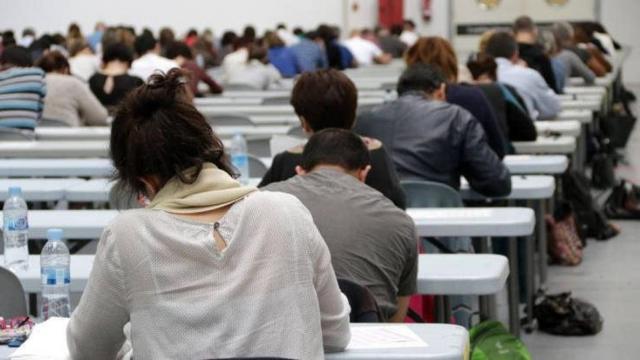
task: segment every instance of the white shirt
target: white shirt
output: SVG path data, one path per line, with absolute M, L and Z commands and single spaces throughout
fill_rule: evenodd
M 134 359 L 203 359 L 268 356 L 296 359 L 324 359 L 324 351 L 343 350 L 350 340 L 349 317 L 350 307 L 339 289 L 327 245 L 313 222 L 312 216 L 299 200 L 288 194 L 273 192 L 255 192 L 233 205 L 216 225 L 179 217 L 160 210 L 140 209 L 121 212 L 105 229 L 99 243 L 90 277 L 79 304 L 73 313 L 67 329 L 67 342 L 73 359 L 113 359 L 124 341 L 123 326 L 131 322 L 131 340 Z M 218 252 L 213 239 L 214 227 L 228 246 Z
M 95 73 L 99 70 L 100 61 L 98 57 L 92 54 L 79 54 L 69 59 L 70 73 L 86 81 Z
M 417 32 L 404 30 L 401 34 L 399 38 L 399 39 L 409 47 L 410 47 L 416 43 L 420 36 L 416 33 Z
M 235 68 L 232 72 L 228 73 L 226 80 L 226 84 L 247 85 L 257 90 L 264 90 L 280 88 L 280 81 L 282 77 L 279 71 L 271 64 L 264 64 L 255 59 L 240 67 Z
M 283 42 L 284 42 L 286 46 L 291 46 L 297 44 L 300 40 L 296 35 L 290 32 L 285 29 L 280 29 L 276 32 L 278 36 Z
M 173 68 L 179 67 L 177 63 L 172 60 L 162 57 L 152 52 L 148 52 L 148 53 L 133 61 L 129 74 L 135 76 L 139 77 L 146 82 L 151 74 L 157 71 L 167 72 Z
M 498 81 L 505 83 L 514 87 L 523 99 L 527 107 L 529 113 L 532 119 L 545 119 L 554 118 L 561 110 L 561 105 L 559 99 L 552 89 L 550 89 L 541 75 L 535 70 L 522 66 L 516 65 L 506 58 L 497 58 L 496 62 L 498 66 L 497 73 Z
M 345 47 L 347 47 L 357 61 L 359 66 L 363 66 L 370 65 L 374 62 L 374 58 L 375 58 L 383 54 L 383 52 L 377 45 L 370 41 L 364 39 L 358 36 L 355 36 L 343 42 Z
M 225 56 L 222 62 L 222 69 L 224 74 L 223 78 L 223 82 L 227 83 L 230 78 L 238 71 L 242 71 L 247 65 L 249 53 L 247 48 L 242 48 L 230 53 Z

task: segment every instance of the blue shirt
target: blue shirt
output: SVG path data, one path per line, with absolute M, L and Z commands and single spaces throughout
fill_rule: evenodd
M 275 48 L 268 49 L 268 58 L 271 64 L 276 67 L 283 77 L 287 78 L 291 78 L 300 73 L 300 66 L 298 65 L 298 61 L 294 53 L 290 48 L 284 47 L 279 47 Z
M 296 57 L 301 72 L 312 71 L 319 69 L 324 69 L 328 67 L 328 60 L 325 51 L 316 43 L 306 38 L 302 38 L 299 43 L 290 48 Z

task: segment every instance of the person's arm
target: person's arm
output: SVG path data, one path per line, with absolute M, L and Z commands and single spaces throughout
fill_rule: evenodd
M 509 141 L 535 141 L 537 138 L 537 132 L 533 120 L 525 109 L 526 107 L 516 89 L 507 85 L 502 85 L 504 89 L 506 108 L 507 121 L 509 130 Z
M 400 185 L 400 181 L 392 161 L 389 156 L 387 151 L 379 140 L 371 139 L 372 143 L 369 147 L 370 151 L 372 168 L 366 180 L 366 184 L 379 191 L 395 204 L 399 208 L 406 209 L 406 197 L 404 191 Z
M 259 187 L 263 187 L 276 182 L 283 181 L 287 179 L 296 175 L 295 170 L 295 166 L 299 164 L 293 162 L 292 156 L 287 156 L 287 151 L 281 153 L 276 155 L 273 159 L 270 167 L 265 174 L 262 179 L 258 186 Z
M 498 157 L 491 149 L 487 143 L 485 134 L 481 126 L 476 119 L 468 115 L 470 118 L 466 125 L 462 130 L 462 155 L 461 170 L 462 174 L 468 181 L 472 189 L 485 196 L 492 197 L 507 196 L 511 191 L 511 180 L 509 171 Z
M 85 125 L 102 126 L 107 125 L 108 111 L 100 102 L 91 91 L 87 85 L 80 82 L 80 80 L 78 80 L 77 86 L 76 97 L 80 117 Z
M 299 223 L 300 229 L 309 235 L 309 247 L 314 274 L 313 281 L 318 299 L 324 350 L 326 352 L 336 352 L 343 351 L 350 342 L 350 307 L 347 299 L 340 290 L 332 264 L 329 250 L 322 236 L 313 222 L 312 216 L 306 208 L 298 200 L 298 209 L 301 214 Z
M 398 296 L 396 305 L 397 309 L 395 313 L 387 322 L 394 323 L 403 323 L 407 315 L 408 310 L 411 296 Z
M 550 119 L 556 117 L 561 110 L 561 104 L 558 97 L 551 88 L 549 88 L 543 78 L 538 73 L 534 73 L 533 85 L 534 105 L 539 114 L 538 119 Z
M 223 90 L 221 86 L 213 79 L 201 68 L 197 65 L 194 70 L 195 71 L 195 75 L 199 80 L 204 82 L 209 88 L 210 92 L 213 94 L 219 94 L 223 92 Z
M 478 99 L 476 103 L 477 111 L 476 110 L 477 118 L 481 123 L 481 124 L 486 134 L 489 145 L 500 159 L 505 158 L 507 147 L 507 142 L 506 135 L 502 133 L 498 125 L 498 121 L 494 112 L 484 94 L 480 90 L 476 88 Z
M 401 235 L 406 245 L 406 256 L 403 271 L 398 285 L 397 300 L 397 308 L 396 312 L 389 320 L 389 322 L 404 322 L 409 306 L 410 297 L 417 292 L 418 254 L 418 237 L 416 233 L 415 226 L 411 219 L 407 219 L 406 227 L 402 230 L 406 232 Z
M 556 93 L 562 93 L 563 89 L 558 89 L 558 83 L 556 80 L 551 61 L 547 56 L 543 54 L 540 58 L 541 74 L 549 87 Z
M 571 52 L 567 52 L 569 60 L 570 65 L 570 69 L 571 75 L 575 74 L 583 78 L 588 86 L 589 85 L 594 84 L 596 76 L 592 70 L 583 62 L 580 59 L 577 55 Z
M 129 315 L 126 303 L 126 291 L 124 281 L 124 274 L 115 242 L 108 227 L 103 233 L 99 242 L 89 279 L 79 303 L 72 315 L 67 328 L 67 344 L 72 359 L 114 359 L 125 340 L 122 327 L 129 321 Z

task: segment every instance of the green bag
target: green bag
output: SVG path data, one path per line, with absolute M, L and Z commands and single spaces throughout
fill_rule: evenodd
M 470 336 L 471 350 L 471 360 L 529 360 L 533 359 L 522 341 L 514 336 L 498 321 L 485 321 L 471 328 L 469 332 Z

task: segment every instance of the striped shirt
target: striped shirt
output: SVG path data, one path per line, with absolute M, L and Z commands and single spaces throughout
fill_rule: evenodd
M 16 67 L 0 72 L 0 127 L 7 128 L 35 129 L 43 109 L 43 99 L 46 93 L 46 88 L 44 80 L 44 72 L 38 68 L 20 68 Z

